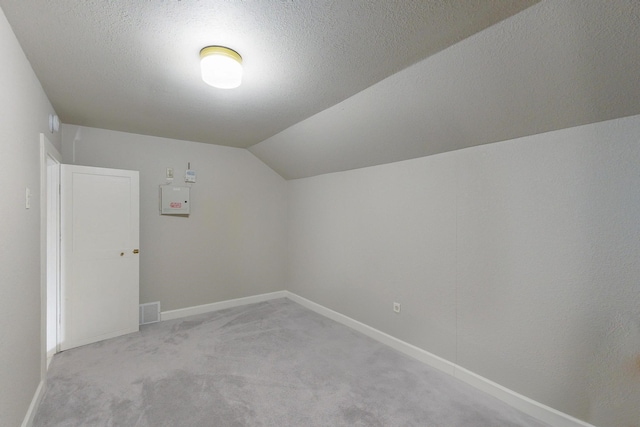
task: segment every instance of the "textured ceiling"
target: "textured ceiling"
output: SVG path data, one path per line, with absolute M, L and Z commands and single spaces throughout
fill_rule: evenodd
M 402 71 L 250 148 L 252 152 L 287 179 L 298 178 L 403 160 L 611 119 L 640 114 L 640 0 L 546 0 Z
M 640 0 L 428 0 L 418 1 L 354 0 L 295 1 L 291 0 L 153 0 L 141 1 L 119 0 L 0 0 L 1 6 L 62 122 L 66 123 L 238 147 L 246 147 L 287 180 L 407 159 L 640 113 Z M 198 51 L 209 44 L 223 44 L 239 51 L 244 57 L 245 75 L 241 88 L 227 91 L 211 88 L 199 79 Z
M 81 125 L 238 147 L 249 147 L 339 102 L 396 72 L 534 4 L 537 0 L 439 0 L 417 1 L 361 0 L 350 1 L 236 0 L 142 0 L 0 0 L 0 4 L 56 111 L 64 123 Z M 199 49 L 210 44 L 226 45 L 240 52 L 244 60 L 245 75 L 241 88 L 228 91 L 211 88 L 202 82 L 199 75 Z

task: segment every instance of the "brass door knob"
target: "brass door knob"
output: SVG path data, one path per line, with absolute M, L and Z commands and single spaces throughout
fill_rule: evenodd
M 139 253 L 139 249 L 134 249 L 133 252 L 134 254 L 138 254 Z
M 122 252 L 121 251 L 120 256 L 124 256 L 124 252 Z

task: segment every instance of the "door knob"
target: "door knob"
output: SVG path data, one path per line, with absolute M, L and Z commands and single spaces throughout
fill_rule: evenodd
M 120 256 L 124 256 L 124 252 L 122 252 L 121 251 Z
M 134 254 L 138 254 L 139 253 L 139 249 L 134 249 L 133 252 Z

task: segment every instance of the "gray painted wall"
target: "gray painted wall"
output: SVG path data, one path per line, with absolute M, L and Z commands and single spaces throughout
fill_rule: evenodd
M 596 1 L 565 0 L 547 0 L 537 4 L 401 71 L 249 148 L 255 154 L 288 179 L 307 177 L 414 158 L 622 117 L 640 114 L 640 47 L 639 2 L 634 0 Z
M 140 171 L 140 302 L 161 301 L 163 311 L 177 309 L 280 290 L 285 288 L 286 222 L 286 181 L 246 150 L 92 128 L 63 125 L 63 162 L 91 166 L 136 170 Z M 191 186 L 191 216 L 186 217 L 159 215 L 159 185 L 166 183 L 166 167 L 174 168 L 174 185 L 183 185 L 188 161 L 197 173 L 197 182 Z
M 0 426 L 16 426 L 21 424 L 40 381 L 43 352 L 41 345 L 41 335 L 40 230 L 40 133 L 45 133 L 53 144 L 60 148 L 59 134 L 51 135 L 48 130 L 48 115 L 54 111 L 2 12 L 0 9 L 0 56 L 3 62 L 0 71 L 0 180 L 3 184 L 2 196 L 4 200 L 0 204 L 0 331 Z M 32 191 L 31 208 L 25 210 L 25 192 L 27 186 Z
M 638 281 L 640 270 L 640 115 L 417 159 L 289 182 L 289 290 L 447 359 L 500 384 L 554 408 L 597 425 L 616 427 L 637 425 L 640 420 L 640 294 Z M 393 314 L 392 302 L 402 302 L 402 314 Z
M 75 139 L 75 163 L 141 170 L 142 301 L 162 300 L 167 310 L 282 289 L 285 280 L 292 291 L 441 356 L 534 399 L 595 424 L 617 427 L 638 424 L 640 393 L 640 293 L 638 289 L 640 242 L 639 150 L 640 116 L 560 131 L 408 161 L 286 183 L 246 151 L 65 125 L 66 146 L 47 131 L 48 114 L 54 112 L 4 16 L 0 11 L 0 94 L 0 172 L 5 188 L 0 217 L 0 425 L 20 425 L 38 385 L 44 351 L 41 344 L 39 133 L 43 131 L 68 159 Z M 163 182 L 165 167 L 174 167 L 178 180 L 190 160 L 199 180 L 193 187 L 193 215 L 189 219 L 160 217 L 157 213 L 157 186 Z M 28 185 L 34 194 L 31 210 L 24 209 L 24 190 Z M 392 300 L 404 304 L 400 316 L 391 311 Z M 186 246 L 197 249 L 187 255 Z

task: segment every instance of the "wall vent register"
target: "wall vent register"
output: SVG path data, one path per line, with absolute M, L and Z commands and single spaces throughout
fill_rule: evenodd
M 149 303 L 139 304 L 139 323 L 140 325 L 159 322 L 161 320 L 160 309 L 160 302 L 153 302 Z

